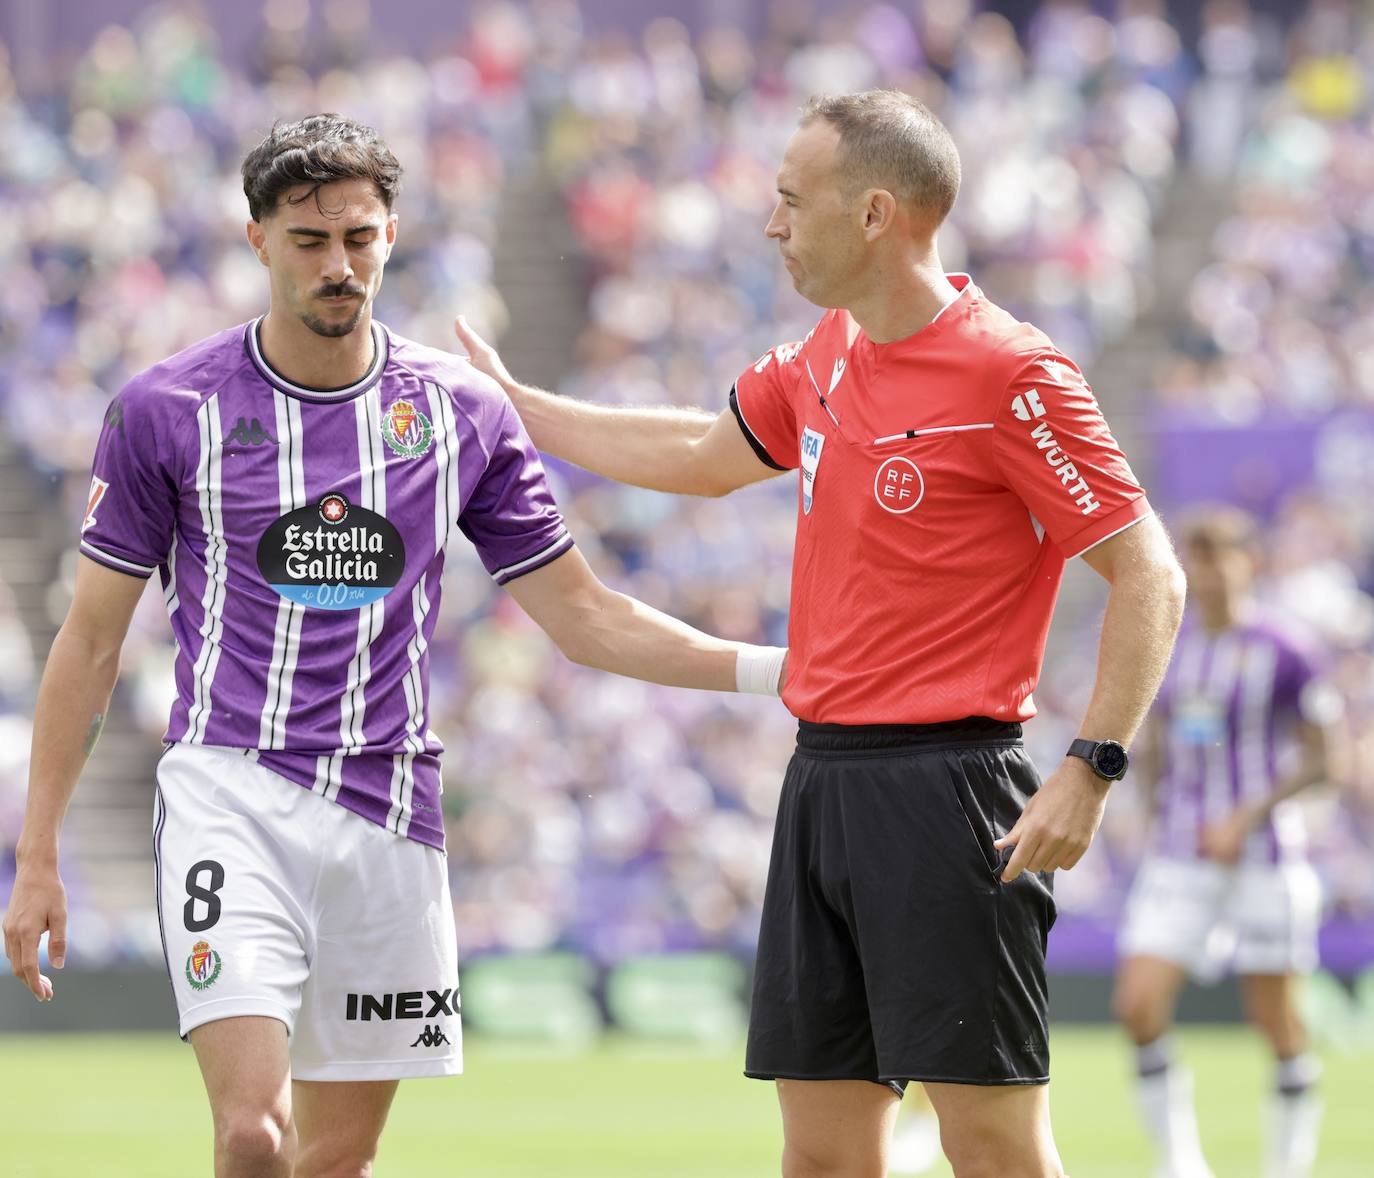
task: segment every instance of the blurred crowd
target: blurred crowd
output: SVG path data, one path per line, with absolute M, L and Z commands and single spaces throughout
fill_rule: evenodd
M 777 5 L 764 36 L 723 25 L 694 33 L 666 14 L 638 34 L 589 32 L 574 0 L 478 3 L 469 20 L 439 31 L 423 59 L 372 50 L 366 0 L 272 0 L 252 60 L 226 61 L 194 5 L 153 7 L 133 28 L 106 28 L 47 94 L 18 96 L 0 46 L 0 217 L 12 230 L 0 237 L 0 428 L 53 487 L 53 510 L 79 521 L 104 405 L 129 376 L 191 341 L 263 311 L 265 275 L 243 243 L 239 159 L 276 118 L 336 109 L 376 124 L 405 166 L 402 232 L 377 312 L 398 333 L 445 347 L 454 310 L 498 331 L 506 313 L 492 276 L 505 233 L 503 195 L 513 178 L 547 175 L 558 191 L 586 273 L 581 326 L 558 391 L 604 401 L 722 405 L 735 374 L 772 344 L 802 336 L 814 321 L 763 235 L 783 145 L 808 94 L 889 85 L 915 92 L 947 120 L 963 152 L 964 190 L 940 246 L 948 269 L 968 269 L 996 301 L 1047 330 L 1086 370 L 1150 305 L 1152 226 L 1174 175 L 1189 163 L 1219 183 L 1236 170 L 1243 180 L 1213 257 L 1201 271 L 1155 397 L 1172 408 L 1233 416 L 1278 404 L 1306 412 L 1370 397 L 1357 350 L 1372 286 L 1362 281 L 1365 189 L 1374 190 L 1374 143 L 1364 85 L 1364 32 L 1313 19 L 1284 38 L 1234 0 L 1209 0 L 1197 53 L 1186 50 L 1157 0 L 1121 0 L 1110 19 L 1077 0 L 1045 4 L 1024 32 L 967 0 L 861 4 L 839 17 L 812 19 L 803 5 Z M 574 947 L 606 961 L 657 948 L 753 946 L 777 792 L 794 725 L 776 702 L 670 691 L 593 674 L 566 664 L 460 546 L 454 549 L 431 665 L 434 728 L 448 743 L 445 802 L 460 939 L 465 951 Z M 607 581 L 706 629 L 746 641 L 784 642 L 795 492 L 788 478 L 720 500 L 687 501 L 605 484 L 553 463 L 555 491 L 584 552 Z M 1315 527 L 1308 500 L 1292 500 L 1276 532 L 1274 594 L 1343 578 L 1355 614 L 1371 585 L 1369 521 Z M 147 595 L 126 648 L 124 698 L 153 740 L 165 724 L 171 661 L 160 599 Z M 1052 765 L 1084 702 L 1073 687 L 1097 653 L 1088 642 L 1049 668 L 1031 744 Z M 1115 904 L 1139 844 L 1123 816 L 1063 893 L 1069 910 Z M 1373 743 L 1368 633 L 1333 638 Z M 23 799 L 21 769 L 0 762 L 0 850 L 13 842 Z M 1345 860 L 1337 876 L 1350 904 L 1374 903 L 1374 878 L 1355 879 Z M 0 689 L 0 725 L 25 725 L 26 693 Z M 509 339 L 505 358 L 519 372 L 519 339 Z

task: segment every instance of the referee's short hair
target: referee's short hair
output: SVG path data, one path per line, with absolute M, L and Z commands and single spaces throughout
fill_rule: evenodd
M 802 111 L 801 126 L 822 118 L 836 129 L 840 138 L 839 169 L 850 194 L 876 187 L 882 188 L 942 222 L 952 209 L 960 186 L 961 168 L 958 152 L 947 128 L 923 103 L 900 90 L 884 89 L 841 95 L 824 95 L 811 98 Z

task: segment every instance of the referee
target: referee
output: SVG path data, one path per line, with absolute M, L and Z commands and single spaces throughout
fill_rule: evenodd
M 1162 678 L 1183 608 L 1184 580 L 1170 545 L 1077 367 L 1042 333 L 995 306 L 966 275 L 946 275 L 934 239 L 959 190 L 960 160 L 946 128 L 919 102 L 896 91 L 812 99 L 782 158 L 776 207 L 767 226 L 799 293 L 826 311 L 805 340 L 775 347 L 739 376 L 724 412 L 606 407 L 562 398 L 516 383 L 495 352 L 459 319 L 457 333 L 477 364 L 504 385 L 539 448 L 610 478 L 662 491 L 715 496 L 800 467 L 785 701 L 801 725 L 783 787 L 760 932 L 745 1073 L 776 1081 L 784 1127 L 784 1178 L 881 1178 L 899 1096 L 908 1081 L 922 1081 L 940 1118 L 942 1143 L 958 1178 L 1055 1178 L 1063 1174 L 1049 1120 L 1045 945 L 1055 914 L 1051 871 L 1077 863 L 1099 826 L 1110 783 L 1125 773 L 1129 745 Z M 1094 689 L 1078 739 L 1043 786 L 1021 743 L 1064 565 L 1078 555 L 1111 584 Z

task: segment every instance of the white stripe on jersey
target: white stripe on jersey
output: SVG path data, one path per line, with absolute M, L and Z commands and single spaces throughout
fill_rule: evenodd
M 284 749 L 286 745 L 286 722 L 291 708 L 293 680 L 298 658 L 300 634 L 305 612 L 305 606 L 283 597 L 278 601 L 272 657 L 267 676 L 267 688 L 260 722 L 259 747 L 265 749 Z M 300 402 L 278 390 L 273 390 L 278 451 L 279 510 L 284 514 L 305 506 L 303 439 Z
M 411 597 L 413 631 L 407 647 L 409 666 L 403 685 L 407 706 L 407 719 L 404 743 L 408 753 L 400 758 L 402 769 L 399 792 L 394 797 L 387 825 L 403 836 L 407 834 L 412 814 L 413 776 L 413 755 L 424 751 L 425 745 L 423 733 L 426 723 L 421 663 L 426 650 L 425 623 L 432 605 L 428 592 L 427 572 L 418 580 Z M 435 528 L 436 552 L 444 553 L 458 514 L 460 494 L 458 480 L 459 437 L 454 410 L 448 394 L 433 383 L 426 383 L 425 388 L 429 397 L 434 435 L 433 452 L 436 465 Z
M 154 566 L 148 566 L 133 562 L 113 555 L 101 549 L 86 539 L 80 539 L 79 547 L 87 549 L 104 560 L 135 573 L 145 578 L 149 576 L 156 570 Z
M 168 582 L 164 590 L 164 603 L 169 619 L 173 617 L 179 608 L 180 604 L 176 574 L 176 556 L 178 537 L 174 529 L 172 540 L 168 553 L 166 565 L 168 572 Z
M 386 825 L 388 830 L 394 830 L 394 822 L 401 809 L 402 779 L 405 758 L 398 756 L 393 759 L 393 768 L 388 789 L 391 803 L 388 814 Z
M 570 538 L 567 528 L 561 528 L 556 539 L 538 552 L 514 564 L 498 568 L 492 575 L 495 580 L 500 583 L 541 560 L 551 552 L 567 543 Z
M 316 776 L 311 788 L 313 792 L 328 797 L 336 797 L 338 790 L 341 785 L 342 755 L 337 753 L 332 755 L 322 755 L 317 758 L 317 767 Z
M 1238 802 L 1249 802 L 1267 797 L 1271 788 L 1267 773 L 1268 753 L 1268 717 L 1278 654 L 1270 642 L 1259 640 L 1247 644 L 1245 659 L 1237 684 L 1237 728 L 1236 732 L 1238 779 L 1237 783 Z M 1252 862 L 1268 862 L 1267 831 L 1248 838 L 1243 858 Z
M 1178 726 L 1172 726 L 1166 735 L 1168 750 L 1168 788 L 1170 796 L 1167 802 L 1170 824 L 1167 843 L 1176 847 L 1189 846 L 1197 827 L 1188 817 L 1188 793 L 1194 780 L 1200 780 L 1204 771 L 1200 750 L 1183 739 Z M 1205 656 L 1209 647 L 1205 639 L 1191 634 L 1177 652 L 1173 689 L 1175 707 L 1200 693 Z
M 384 619 L 384 598 L 360 609 L 357 642 L 341 704 L 340 751 L 362 747 L 365 742 L 364 731 L 366 686 L 371 677 L 370 646 L 381 633 Z M 386 455 L 381 432 L 380 391 L 375 387 L 356 399 L 355 412 L 361 477 L 359 494 L 361 506 L 380 515 L 386 512 Z M 335 778 L 325 795 L 332 799 L 337 797 L 340 780 Z
M 1228 742 L 1224 739 L 1209 741 L 1204 749 L 1203 799 L 1198 828 L 1212 824 L 1230 814 L 1235 809 L 1236 801 L 1233 788 Z M 1211 699 L 1219 701 L 1223 710 L 1228 706 L 1239 668 L 1241 644 L 1237 635 L 1230 630 L 1218 635 L 1213 644 L 1212 659 L 1204 694 Z
M 222 431 L 219 413 L 219 396 L 216 392 L 203 403 L 196 415 L 199 427 L 200 454 L 196 483 L 202 526 L 206 536 L 206 584 L 202 602 L 203 619 L 199 631 L 202 642 L 193 669 L 193 701 L 188 713 L 186 742 L 203 743 L 211 710 L 211 690 L 219 659 L 227 576 L 227 556 L 221 495 L 222 455 Z

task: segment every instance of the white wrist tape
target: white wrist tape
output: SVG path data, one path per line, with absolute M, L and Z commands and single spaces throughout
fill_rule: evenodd
M 775 696 L 779 695 L 779 685 L 787 648 L 756 646 L 742 646 L 737 652 L 736 677 L 736 687 L 739 692 Z

